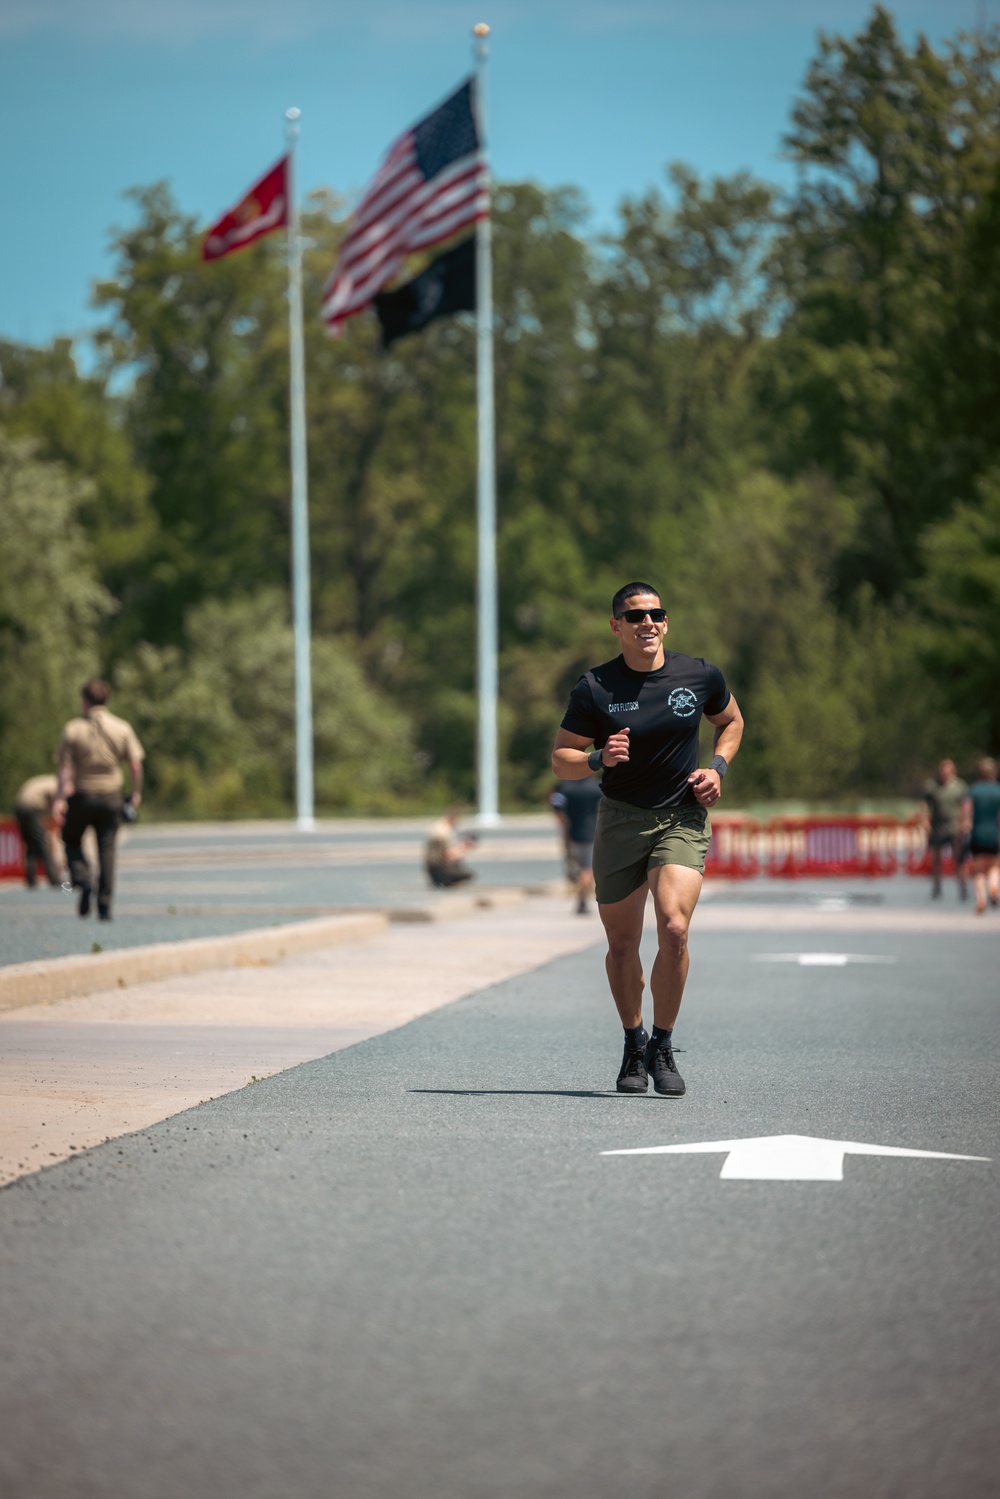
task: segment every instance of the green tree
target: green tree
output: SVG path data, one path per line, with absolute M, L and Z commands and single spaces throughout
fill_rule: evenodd
M 295 802 L 295 765 L 293 637 L 284 593 L 266 588 L 247 598 L 196 604 L 185 624 L 186 647 L 142 645 L 116 672 L 117 701 L 134 724 L 147 752 L 149 798 L 154 809 L 177 817 L 287 815 Z M 349 642 L 322 636 L 312 642 L 317 805 L 321 811 L 378 813 L 406 808 L 425 789 L 407 718 L 366 681 Z
M 975 501 L 959 504 L 951 516 L 928 531 L 922 541 L 926 573 L 915 588 L 925 612 L 926 628 L 919 641 L 925 658 L 963 730 L 963 738 L 968 754 L 1000 751 L 1000 470 L 994 470 L 981 481 Z
M 838 588 L 845 593 L 865 578 L 890 597 L 919 569 L 921 531 L 949 510 L 955 497 L 953 461 L 940 419 L 940 364 L 949 304 L 970 212 L 994 179 L 1000 140 L 1000 41 L 996 34 L 961 35 L 936 51 L 923 36 L 907 49 L 886 10 L 876 5 L 868 26 L 854 39 L 824 36 L 793 114 L 786 149 L 802 172 L 788 212 L 776 259 L 789 313 L 761 368 L 759 401 L 774 459 L 787 473 L 818 466 L 863 501 L 865 519 L 852 548 L 839 562 Z
M 146 587 L 129 618 L 134 638 L 157 643 L 179 642 L 188 609 L 205 597 L 229 597 L 288 575 L 287 344 L 284 276 L 279 248 L 267 240 L 216 263 L 202 264 L 196 222 L 180 213 L 163 183 L 128 194 L 139 208 L 139 222 L 114 234 L 115 275 L 96 289 L 95 304 L 109 313 L 110 322 L 98 338 L 105 374 L 130 381 L 127 428 L 138 464 L 150 478 L 150 499 L 158 521 L 156 540 L 146 565 Z
M 590 560 L 614 559 L 619 571 L 634 572 L 650 557 L 651 523 L 658 525 L 660 546 L 666 542 L 661 521 L 670 516 L 675 529 L 664 556 L 669 559 L 696 536 L 701 487 L 711 478 L 735 471 L 752 459 L 753 436 L 746 381 L 771 310 L 766 260 L 774 219 L 772 190 L 743 174 L 702 184 L 687 168 L 671 167 L 672 199 L 656 191 L 622 203 L 622 231 L 607 241 L 592 302 L 594 344 L 578 425 L 583 451 L 588 507 L 596 518 Z
M 31 438 L 37 458 L 61 463 L 67 472 L 84 481 L 77 516 L 92 545 L 93 557 L 100 579 L 121 606 L 105 624 L 105 653 L 111 659 L 122 646 L 130 644 L 127 621 L 145 594 L 148 565 L 156 544 L 157 518 L 149 502 L 149 479 L 136 463 L 124 422 L 123 403 L 111 395 L 104 380 L 95 375 L 85 376 L 78 371 L 70 339 L 61 338 L 42 350 L 0 341 L 0 417 L 10 435 Z
M 933 412 L 941 483 L 954 498 L 974 504 L 983 501 L 980 485 L 1000 459 L 1000 162 L 982 199 L 969 212 L 959 234 L 954 273 L 949 281 L 943 331 L 933 347 L 928 347 L 920 374 L 928 393 L 927 405 Z
M 40 461 L 30 440 L 9 437 L 0 429 L 0 739 L 1 795 L 8 805 L 23 778 L 49 770 L 64 722 L 78 710 L 80 684 L 100 667 L 99 630 L 115 609 L 113 600 L 97 578 L 93 555 L 79 515 L 92 498 L 85 484 L 58 464 Z

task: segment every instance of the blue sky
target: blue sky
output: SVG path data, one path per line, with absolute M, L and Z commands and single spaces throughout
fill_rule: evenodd
M 780 159 L 780 138 L 820 30 L 857 32 L 871 12 L 868 0 L 352 0 L 0 0 L 0 335 L 39 344 L 59 333 L 80 334 L 95 320 L 87 305 L 92 282 L 109 272 L 108 229 L 129 216 L 124 189 L 167 178 L 182 208 L 208 222 L 231 205 L 282 150 L 282 112 L 291 104 L 303 109 L 299 180 L 302 190 L 325 185 L 347 194 L 361 188 L 392 138 L 446 94 L 471 67 L 471 25 L 483 19 L 492 26 L 489 105 L 492 164 L 498 177 L 580 185 L 594 209 L 594 226 L 610 223 L 620 198 L 661 180 L 664 162 L 681 158 L 706 175 L 748 169 L 770 180 L 789 181 L 789 167 Z M 1000 16 L 1000 0 L 899 0 L 890 7 L 907 37 L 922 29 L 934 39 Z

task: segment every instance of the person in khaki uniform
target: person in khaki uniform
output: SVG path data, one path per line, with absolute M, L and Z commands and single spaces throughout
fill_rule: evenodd
M 52 817 L 62 829 L 72 885 L 80 891 L 78 910 L 81 917 L 89 915 L 92 891 L 92 872 L 80 844 L 87 826 L 95 828 L 99 853 L 98 916 L 103 920 L 110 919 L 114 879 L 114 845 L 124 806 L 121 764 L 128 764 L 131 780 L 131 804 L 137 808 L 141 800 L 144 751 L 130 724 L 110 713 L 105 706 L 110 691 L 106 683 L 94 677 L 81 688 L 82 716 L 69 721 L 64 729 L 58 752 L 59 784 Z
M 25 849 L 26 884 L 33 888 L 37 882 L 37 864 L 41 864 L 50 885 L 57 886 L 62 882 L 45 823 L 51 814 L 58 787 L 57 777 L 53 773 L 30 777 L 19 789 L 15 798 L 14 811 Z

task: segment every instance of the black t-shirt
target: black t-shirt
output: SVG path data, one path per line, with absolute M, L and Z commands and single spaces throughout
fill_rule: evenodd
M 568 838 L 576 843 L 593 843 L 595 835 L 597 810 L 602 798 L 601 788 L 596 780 L 589 776 L 575 781 L 560 781 L 549 799 L 553 807 L 565 815 L 568 825 Z
M 667 651 L 663 667 L 646 673 L 628 668 L 622 655 L 583 674 L 574 688 L 561 726 L 571 733 L 586 737 L 602 749 L 611 734 L 627 727 L 630 731 L 630 761 L 604 769 L 600 788 L 606 796 L 642 807 L 668 807 L 697 804 L 687 778 L 698 766 L 699 725 L 703 714 L 717 715 L 727 707 L 731 696 L 720 668 L 701 659 Z

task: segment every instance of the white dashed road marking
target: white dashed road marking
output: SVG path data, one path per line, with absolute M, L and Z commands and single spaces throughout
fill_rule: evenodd
M 791 952 L 787 953 L 770 953 L 754 954 L 751 960 L 755 962 L 774 962 L 795 963 L 801 966 L 832 967 L 842 967 L 852 963 L 879 964 L 894 964 L 898 959 L 893 955 L 875 955 L 844 953 L 814 952 Z

